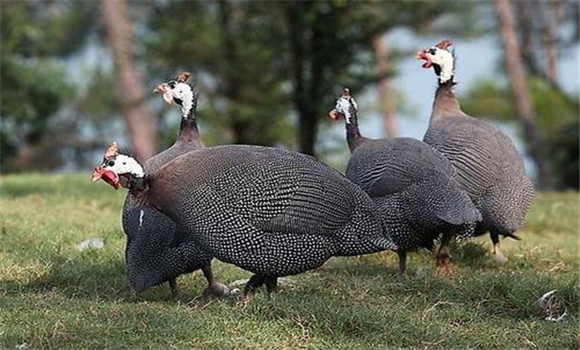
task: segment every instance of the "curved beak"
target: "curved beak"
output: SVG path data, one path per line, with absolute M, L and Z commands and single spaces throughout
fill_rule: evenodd
M 425 60 L 425 63 L 421 66 L 424 68 L 429 68 L 433 65 L 432 64 L 430 57 L 427 54 L 425 50 L 421 50 L 417 52 L 415 58 L 421 60 Z
M 328 113 L 327 117 L 335 121 L 339 119 L 340 117 L 338 113 L 334 109 L 332 110 Z
M 169 92 L 166 82 L 158 85 L 154 88 L 153 93 L 161 93 L 164 101 L 168 104 L 170 105 L 174 102 L 173 98 Z
M 92 174 L 91 181 L 94 183 L 101 179 L 104 172 L 104 170 L 100 167 L 95 167 L 93 172 Z
M 153 93 L 165 93 L 167 91 L 166 86 L 166 84 L 159 84 L 154 88 Z
M 96 182 L 101 179 L 111 186 L 116 189 L 116 190 L 120 188 L 120 183 L 119 178 L 116 173 L 112 171 L 103 169 L 103 168 L 99 166 L 100 167 L 95 167 L 95 168 L 92 175 L 92 183 Z

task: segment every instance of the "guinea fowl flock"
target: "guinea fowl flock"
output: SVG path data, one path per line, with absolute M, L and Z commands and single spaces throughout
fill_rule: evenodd
M 424 68 L 433 67 L 439 80 L 428 130 L 423 141 L 407 138 L 367 139 L 358 130 L 358 105 L 346 88 L 328 117 L 345 120 L 346 137 L 351 153 L 345 176 L 308 155 L 269 147 L 242 145 L 228 145 L 204 148 L 197 126 L 196 113 L 198 93 L 188 82 L 190 73 L 179 73 L 177 78 L 154 88 L 167 103 L 180 106 L 182 114 L 178 138 L 170 148 L 141 164 L 133 157 L 119 153 L 115 143 L 108 147 L 102 163 L 94 169 L 93 182 L 101 179 L 115 188 L 123 187 L 129 190 L 123 208 L 122 223 L 127 238 L 126 262 L 131 288 L 137 292 L 168 281 L 174 297 L 178 294 L 176 277 L 201 269 L 209 284 L 203 294 L 218 296 L 230 293 L 226 286 L 214 280 L 211 268 L 212 258 L 233 264 L 253 273 L 243 292 L 245 299 L 264 284 L 269 294 L 277 291 L 277 277 L 297 274 L 320 267 L 333 256 L 352 256 L 392 250 L 399 255 L 399 273 L 405 273 L 407 252 L 423 248 L 432 250 L 436 242 L 441 242 L 435 258 L 438 272 L 450 272 L 450 243 L 456 238 L 466 238 L 490 232 L 495 259 L 505 261 L 499 246 L 499 235 L 520 239 L 515 233 L 523 223 L 533 198 L 533 186 L 525 174 L 522 159 L 507 136 L 491 124 L 469 116 L 462 111 L 453 92 L 454 64 L 449 41 L 444 41 L 431 48 L 418 52 L 417 58 L 425 60 Z

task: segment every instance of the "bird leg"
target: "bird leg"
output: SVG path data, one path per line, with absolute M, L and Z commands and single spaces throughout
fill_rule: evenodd
M 492 241 L 493 245 L 493 257 L 495 261 L 499 263 L 503 263 L 507 261 L 507 259 L 502 253 L 500 247 L 499 236 L 500 235 L 495 232 L 491 232 L 490 230 L 490 237 Z
M 174 300 L 175 301 L 179 301 L 180 296 L 180 292 L 177 286 L 176 279 L 177 278 L 172 278 L 168 281 L 171 289 L 172 297 Z
M 269 299 L 276 295 L 278 291 L 277 278 L 278 277 L 266 277 L 265 279 L 265 283 Z
M 201 267 L 202 271 L 208 283 L 208 287 L 205 288 L 203 292 L 203 296 L 206 297 L 212 296 L 216 297 L 220 297 L 229 294 L 230 291 L 228 287 L 221 283 L 215 281 L 212 273 L 211 264 Z
M 405 275 L 406 270 L 406 266 L 407 252 L 403 250 L 397 250 L 398 257 L 399 261 L 399 267 L 398 274 L 400 277 Z
M 451 261 L 450 247 L 452 240 L 453 236 L 451 235 L 444 234 L 441 241 L 441 244 L 436 256 L 436 270 L 438 274 L 449 274 L 453 272 Z
M 258 275 L 253 275 L 246 284 L 246 285 L 243 292 L 242 297 L 245 300 L 249 300 L 254 294 L 256 289 L 260 287 L 264 284 L 265 280 L 266 279 L 262 276 Z

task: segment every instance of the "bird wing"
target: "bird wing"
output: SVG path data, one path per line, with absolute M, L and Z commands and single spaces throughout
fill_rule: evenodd
M 372 141 L 361 147 L 354 152 L 347 167 L 347 177 L 362 188 L 373 198 L 399 193 L 409 186 L 428 180 L 434 172 L 452 175 L 454 171 L 450 164 L 443 156 L 421 141 L 408 138 L 396 138 Z

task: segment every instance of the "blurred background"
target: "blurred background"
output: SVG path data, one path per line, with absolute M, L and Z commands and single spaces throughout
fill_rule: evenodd
M 180 117 L 178 109 L 165 106 L 159 96 L 151 93 L 155 85 L 173 78 L 179 70 L 190 70 L 201 93 L 198 112 L 201 133 L 206 145 L 241 143 L 277 146 L 312 154 L 342 170 L 349 158 L 342 123 L 335 124 L 324 118 L 345 85 L 351 88 L 360 106 L 359 117 L 363 134 L 368 137 L 409 136 L 421 139 L 427 127 L 437 80 L 432 70 L 423 69 L 413 56 L 417 50 L 427 48 L 446 38 L 453 39 L 456 55 L 456 89 L 464 110 L 472 115 L 493 120 L 514 139 L 537 186 L 543 189 L 579 189 L 579 46 L 580 26 L 578 1 L 397 1 L 365 2 L 348 0 L 284 2 L 236 1 L 131 1 L 125 0 L 75 1 L 71 0 L 1 1 L 0 167 L 3 173 L 28 172 L 87 172 L 101 157 L 105 146 L 113 140 L 142 159 L 169 146 L 175 138 Z

